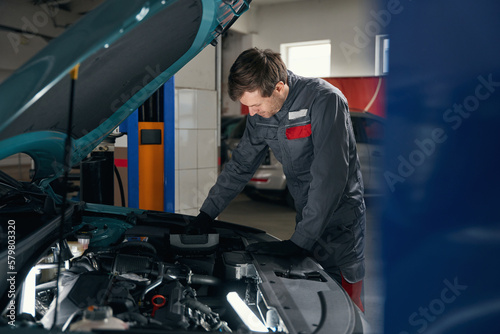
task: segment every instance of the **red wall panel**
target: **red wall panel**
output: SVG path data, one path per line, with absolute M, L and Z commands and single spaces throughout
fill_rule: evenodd
M 385 77 L 350 77 L 346 78 L 322 78 L 340 89 L 347 99 L 350 109 L 354 109 L 368 111 L 378 116 L 385 117 Z M 248 107 L 241 104 L 241 114 L 248 114 Z
M 346 97 L 347 98 L 350 109 L 356 109 L 368 111 L 378 116 L 385 117 L 385 77 L 355 77 L 351 78 L 322 78 L 332 84 L 341 90 Z

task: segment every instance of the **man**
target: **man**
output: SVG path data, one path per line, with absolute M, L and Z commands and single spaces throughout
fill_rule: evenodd
M 289 190 L 294 199 L 297 212 L 295 231 L 290 240 L 252 244 L 246 249 L 251 252 L 279 256 L 291 256 L 307 253 L 315 258 L 333 278 L 340 283 L 359 307 L 363 310 L 361 299 L 362 280 L 364 276 L 364 251 L 365 207 L 363 197 L 363 185 L 352 126 L 346 99 L 338 89 L 323 80 L 300 77 L 287 70 L 279 55 L 271 51 L 254 48 L 243 52 L 231 67 L 229 78 L 229 95 L 232 100 L 238 100 L 249 108 L 246 130 L 230 161 L 226 165 L 201 208 L 194 225 L 207 227 L 245 186 L 261 163 L 270 147 L 278 160 L 282 163 Z

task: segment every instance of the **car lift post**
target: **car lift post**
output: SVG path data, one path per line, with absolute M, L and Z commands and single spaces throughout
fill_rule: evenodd
M 128 135 L 127 153 L 128 167 L 128 206 L 148 210 L 175 212 L 175 95 L 174 78 L 172 77 L 135 112 L 128 118 L 123 127 Z

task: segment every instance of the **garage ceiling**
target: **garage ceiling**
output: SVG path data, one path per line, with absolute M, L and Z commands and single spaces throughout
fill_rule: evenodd
M 39 5 L 46 4 L 54 6 L 54 5 L 59 6 L 60 9 L 76 13 L 83 14 L 91 10 L 105 0 L 15 0 L 15 2 L 23 4 Z M 288 2 L 311 1 L 309 0 L 252 0 L 252 5 L 257 5 L 262 6 L 266 5 L 283 4 Z M 11 0 L 1 0 L 4 1 L 13 1 Z
M 4 1 L 9 1 L 16 2 L 20 4 L 34 5 L 36 6 L 44 4 L 59 6 L 60 9 L 76 13 L 83 14 L 91 10 L 105 0 L 14 0 L 1 0 Z M 252 0 L 252 5 L 257 5 L 262 6 L 267 5 L 282 4 L 292 2 L 307 1 L 311 0 Z
M 252 4 L 257 5 L 269 5 L 285 3 L 290 2 L 309 1 L 311 0 L 252 0 Z

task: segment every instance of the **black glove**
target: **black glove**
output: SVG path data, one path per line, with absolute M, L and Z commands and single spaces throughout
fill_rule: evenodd
M 213 219 L 206 213 L 202 211 L 201 210 L 197 217 L 186 226 L 186 233 L 189 234 L 206 234 L 209 232 Z
M 282 241 L 258 242 L 250 245 L 246 247 L 246 251 L 251 252 L 257 254 L 263 254 L 281 257 L 295 256 L 305 254 L 305 250 L 294 243 L 290 240 L 286 240 Z

